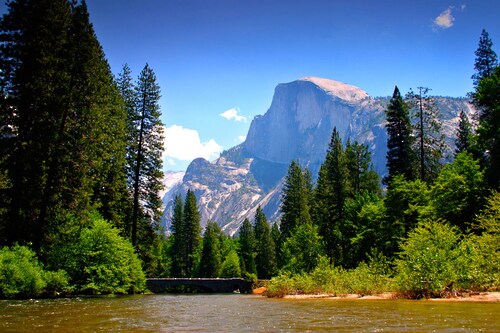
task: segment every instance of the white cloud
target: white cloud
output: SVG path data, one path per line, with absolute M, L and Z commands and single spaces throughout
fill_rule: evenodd
M 243 136 L 238 136 L 238 140 L 242 142 L 246 140 L 246 135 L 241 135 Z
M 247 120 L 247 118 L 237 114 L 239 113 L 239 109 L 237 108 L 232 108 L 220 114 L 220 116 L 229 120 L 234 120 L 238 122 L 246 122 Z
M 205 142 L 201 142 L 199 134 L 196 130 L 188 129 L 178 125 L 173 125 L 165 129 L 164 157 L 166 157 L 183 161 L 190 161 L 196 158 L 202 157 L 209 160 L 215 159 L 222 150 L 222 148 L 213 138 Z
M 443 29 L 447 29 L 453 26 L 453 21 L 455 20 L 452 14 L 452 7 L 450 7 L 444 11 L 438 16 L 435 18 L 434 22 L 435 26 L 436 26 Z

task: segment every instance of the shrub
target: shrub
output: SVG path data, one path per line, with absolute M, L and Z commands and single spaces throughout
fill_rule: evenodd
M 458 259 L 460 255 L 459 240 L 459 236 L 456 228 L 449 225 L 440 220 L 435 221 L 431 220 L 426 220 L 418 225 L 409 235 L 407 239 L 401 246 L 400 259 L 396 260 L 397 281 L 400 291 L 409 296 L 417 297 L 424 296 L 428 297 L 433 296 L 437 296 L 458 281 L 458 275 L 456 270 Z
M 8 298 L 26 298 L 40 295 L 47 284 L 43 278 L 44 272 L 36 257 L 35 253 L 25 246 L 16 245 L 11 248 L 5 247 L 0 250 L 0 296 Z
M 131 243 L 120 236 L 119 231 L 103 219 L 97 216 L 93 216 L 88 227 L 81 229 L 75 238 L 74 242 L 69 244 L 65 242 L 58 244 L 54 250 L 54 257 L 59 263 L 59 267 L 67 271 L 74 286 L 76 292 L 90 294 L 137 293 L 145 290 L 145 276 L 138 258 Z

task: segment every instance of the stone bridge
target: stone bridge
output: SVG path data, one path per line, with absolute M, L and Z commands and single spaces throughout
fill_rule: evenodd
M 147 286 L 150 291 L 154 293 L 164 293 L 181 286 L 192 286 L 209 292 L 218 293 L 231 293 L 236 291 L 245 292 L 250 292 L 252 283 L 240 278 L 147 278 Z

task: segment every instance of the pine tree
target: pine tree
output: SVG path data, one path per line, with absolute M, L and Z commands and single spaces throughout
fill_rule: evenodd
M 339 134 L 336 128 L 334 128 L 325 161 L 320 168 L 317 184 L 315 191 L 315 204 L 313 218 L 314 223 L 319 227 L 319 234 L 323 239 L 325 243 L 325 251 L 331 262 L 340 262 L 342 258 L 343 237 L 341 232 L 343 220 L 343 214 L 344 204 L 347 197 L 347 172 L 345 160 L 345 154 Z
M 161 216 L 161 199 L 158 194 L 162 187 L 162 179 L 163 125 L 160 119 L 161 116 L 159 102 L 160 96 L 160 89 L 156 81 L 156 77 L 152 69 L 146 64 L 139 76 L 135 91 L 135 108 L 134 127 L 138 132 L 136 139 L 137 144 L 135 152 L 128 152 L 136 158 L 133 162 L 134 173 L 133 178 L 133 197 L 132 228 L 131 235 L 133 244 L 137 247 L 137 231 L 138 223 L 140 218 L 145 221 L 146 227 L 157 222 Z
M 277 272 L 277 268 L 275 246 L 271 233 L 271 229 L 266 217 L 259 205 L 256 212 L 254 230 L 256 241 L 256 257 L 255 259 L 258 277 L 262 279 L 269 279 Z
M 439 112 L 433 98 L 428 95 L 429 88 L 422 87 L 418 87 L 419 93 L 414 93 L 411 89 L 406 97 L 407 103 L 413 111 L 413 117 L 415 121 L 413 129 L 416 140 L 414 150 L 418 152 L 417 157 L 420 180 L 428 182 L 432 181 L 437 176 L 442 165 L 442 161 L 446 148 L 444 140 L 444 136 L 441 132 L 441 121 L 439 118 Z
M 221 265 L 220 238 L 222 232 L 220 228 L 216 222 L 209 221 L 206 226 L 205 232 L 203 238 L 203 243 L 201 255 L 199 277 L 211 278 L 218 277 L 221 269 Z
M 243 263 L 242 268 L 244 268 L 244 272 L 251 274 L 257 274 L 255 262 L 256 248 L 256 241 L 253 229 L 251 224 L 249 220 L 245 219 L 240 229 L 239 234 L 239 253 Z
M 173 277 L 187 277 L 186 266 L 187 258 L 187 254 L 185 246 L 187 242 L 185 234 L 184 217 L 184 202 L 181 195 L 177 195 L 174 200 L 173 216 L 171 222 L 171 230 L 173 239 L 171 251 L 172 264 L 172 268 L 171 273 Z
M 16 113 L 13 125 L 17 132 L 12 147 L 12 154 L 6 164 L 12 184 L 10 196 L 8 238 L 10 242 L 33 242 L 35 250 L 56 238 L 69 216 L 85 216 L 90 209 L 97 209 L 107 218 L 119 225 L 125 191 L 123 173 L 124 113 L 122 101 L 113 83 L 113 78 L 89 20 L 87 8 L 84 1 L 77 5 L 64 0 L 14 1 L 9 3 L 9 10 L 0 23 L 1 36 L 0 61 L 4 94 L 8 96 Z
M 471 78 L 473 79 L 474 87 L 478 86 L 480 81 L 485 77 L 490 76 L 498 65 L 497 54 L 492 50 L 493 43 L 489 37 L 488 32 L 483 29 L 480 38 L 478 47 L 475 53 L 476 58 L 475 59 L 474 68 L 476 72 Z
M 185 250 L 186 258 L 185 267 L 187 276 L 193 276 L 195 273 L 196 266 L 199 260 L 199 246 L 201 242 L 201 236 L 200 213 L 198 208 L 195 194 L 189 189 L 186 195 L 185 204 L 183 212 L 184 222 L 183 224 L 184 228 L 183 232 L 185 236 Z
M 456 134 L 456 138 L 455 143 L 456 144 L 455 155 L 456 156 L 461 152 L 470 152 L 472 145 L 472 140 L 473 132 L 471 123 L 466 113 L 462 110 L 459 117 L 460 117 Z
M 373 166 L 371 163 L 371 153 L 367 145 L 354 142 L 352 145 L 349 139 L 345 149 L 346 163 L 348 174 L 348 181 L 350 193 L 349 197 L 353 197 L 358 193 L 366 191 L 376 193 L 380 192 L 379 177 L 377 173 L 373 170 Z
M 286 178 L 282 193 L 282 201 L 281 210 L 282 214 L 280 228 L 283 237 L 287 238 L 291 233 L 295 227 L 301 224 L 311 222 L 310 211 L 310 203 L 312 196 L 312 183 L 310 173 L 306 170 L 302 170 L 298 164 L 293 160 L 289 167 L 288 174 Z
M 495 189 L 500 188 L 500 97 L 500 66 L 497 66 L 491 75 L 482 79 L 479 83 L 473 95 L 474 103 L 480 107 L 484 112 L 484 116 L 480 119 L 477 131 L 477 139 L 479 147 L 484 151 L 483 162 L 486 169 L 486 177 L 489 187 Z
M 385 183 L 390 185 L 390 181 L 398 174 L 403 175 L 406 179 L 410 180 L 414 179 L 414 171 L 413 167 L 414 159 L 412 147 L 413 145 L 412 130 L 409 110 L 401 95 L 397 85 L 386 111 L 387 125 L 386 124 L 388 138 L 387 145 L 387 162 L 388 174 L 384 181 Z
M 136 170 L 134 166 L 137 158 L 138 130 L 137 123 L 138 119 L 138 115 L 136 111 L 135 99 L 135 85 L 132 76 L 132 72 L 128 65 L 124 64 L 118 76 L 117 85 L 124 102 L 127 115 L 126 119 L 126 161 L 125 170 L 127 179 L 127 183 L 130 193 L 133 193 L 134 189 L 134 179 Z M 128 222 L 131 222 L 132 211 L 129 212 Z M 131 226 L 128 226 L 130 233 Z

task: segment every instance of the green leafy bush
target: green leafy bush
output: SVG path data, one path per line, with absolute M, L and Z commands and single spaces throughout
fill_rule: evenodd
M 459 245 L 459 238 L 458 229 L 445 223 L 441 220 L 427 220 L 420 223 L 417 228 L 410 232 L 409 236 L 405 242 L 401 245 L 400 259 L 396 260 L 397 281 L 400 291 L 409 296 L 417 297 L 424 296 L 437 296 L 458 281 L 457 263 L 461 253 Z
M 37 296 L 41 294 L 46 286 L 46 283 L 43 277 L 44 273 L 42 266 L 40 265 L 34 252 L 24 246 L 15 245 L 12 248 L 4 247 L 0 250 L 0 296 L 7 298 L 24 298 Z
M 333 267 L 328 264 L 328 260 L 323 257 L 316 268 L 312 272 L 295 275 L 291 275 L 285 272 L 271 280 L 268 287 L 268 296 L 273 297 L 280 297 L 291 294 L 325 294 L 341 295 L 352 294 L 367 295 L 385 292 L 394 290 L 391 280 L 385 275 L 380 273 L 375 269 L 369 265 L 362 263 L 355 269 L 348 270 L 338 267 Z
M 63 268 L 69 275 L 76 292 L 90 294 L 111 294 L 116 293 L 120 294 L 141 292 L 145 290 L 145 276 L 138 258 L 131 243 L 120 236 L 119 231 L 99 216 L 92 216 L 88 227 L 82 228 L 76 236 L 73 243 L 61 242 L 54 250 L 54 257 L 59 263 L 59 268 Z

